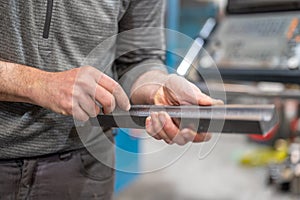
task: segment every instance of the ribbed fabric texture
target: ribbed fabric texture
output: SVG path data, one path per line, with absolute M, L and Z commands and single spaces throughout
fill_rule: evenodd
M 22 64 L 53 72 L 66 70 L 87 64 L 91 64 L 116 79 L 123 77 L 122 83 L 128 94 L 133 81 L 141 74 L 152 69 L 167 70 L 162 66 L 164 58 L 164 42 L 163 31 L 149 31 L 145 27 L 163 27 L 164 0 L 63 0 L 53 0 L 52 20 L 50 26 L 49 38 L 43 38 L 43 34 L 47 9 L 47 0 L 36 1 L 32 0 L 0 0 L 0 60 Z M 73 118 L 57 114 L 35 105 L 20 103 L 0 102 L 0 159 L 10 159 L 43 155 L 63 151 L 81 148 L 82 144 L 74 127 Z M 135 28 L 141 28 L 138 34 L 128 34 L 117 38 L 108 44 L 107 51 L 99 49 L 99 58 L 104 57 L 106 61 L 99 59 L 94 63 L 86 59 L 87 55 L 99 44 L 115 34 Z M 125 77 L 130 71 L 132 76 Z M 135 50 L 127 53 L 131 49 Z

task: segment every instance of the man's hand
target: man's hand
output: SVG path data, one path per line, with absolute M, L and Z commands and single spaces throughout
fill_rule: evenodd
M 154 97 L 154 105 L 198 105 L 207 106 L 219 104 L 222 104 L 222 101 L 213 99 L 210 97 L 202 93 L 196 86 L 185 79 L 176 75 L 170 75 L 164 84 L 159 88 Z M 147 119 L 146 124 L 147 132 L 154 136 L 154 138 L 158 139 L 162 139 L 171 144 L 174 142 L 180 145 L 183 145 L 190 141 L 199 142 L 206 141 L 210 139 L 210 135 L 206 133 L 197 133 L 190 129 L 185 129 L 181 130 L 177 127 L 181 122 L 175 122 L 169 117 L 167 113 L 163 112 L 157 113 L 152 113 L 150 117 Z
M 76 68 L 71 70 L 55 73 L 51 73 L 48 78 L 47 84 L 45 86 L 44 97 L 40 97 L 37 103 L 56 112 L 66 115 L 73 115 L 77 120 L 86 121 L 91 117 L 96 117 L 101 112 L 98 102 L 102 107 L 102 109 L 105 114 L 112 112 L 115 108 L 117 104 L 122 110 L 130 110 L 130 103 L 128 97 L 119 84 L 109 77 L 95 68 L 87 66 L 87 67 Z
M 223 104 L 223 102 L 222 101 L 213 99 L 200 91 L 200 89 L 190 82 L 188 81 L 184 78 L 174 74 L 170 74 L 167 78 L 163 85 L 162 84 L 156 93 L 155 92 L 154 99 L 154 104 L 157 105 L 197 105 L 208 106 L 218 104 Z
M 61 72 L 48 72 L 27 66 L 11 63 L 4 62 L 0 61 L 0 101 L 21 102 L 35 104 L 61 114 L 74 116 L 77 120 L 86 121 L 90 117 L 95 117 L 100 111 L 98 104 L 100 104 L 104 113 L 108 113 L 112 112 L 117 104 L 121 109 L 128 110 L 130 109 L 130 103 L 127 96 L 119 84 L 109 77 L 95 68 L 91 67 L 83 67 Z
M 144 74 L 142 78 L 144 82 L 141 87 L 137 86 L 139 83 L 139 79 L 134 86 L 137 92 L 133 91 L 132 98 L 138 103 L 142 101 L 142 97 L 147 95 L 143 91 L 147 90 L 149 92 L 148 99 L 143 100 L 147 102 L 151 102 L 156 105 L 198 105 L 207 106 L 219 104 L 223 104 L 223 102 L 219 100 L 212 99 L 212 98 L 202 93 L 195 85 L 183 78 L 179 76 L 175 75 L 162 75 L 161 72 L 154 71 Z M 147 118 L 146 123 L 146 130 L 150 135 L 159 140 L 163 139 L 166 142 L 170 144 L 175 143 L 183 145 L 190 141 L 197 142 L 201 142 L 206 141 L 210 139 L 210 135 L 206 133 L 197 133 L 191 129 L 185 129 L 181 130 L 177 127 L 179 127 L 180 122 L 176 122 L 171 119 L 169 115 L 165 112 L 154 112 Z M 159 82 L 157 84 L 153 82 L 154 77 L 158 77 Z M 145 81 L 147 81 L 149 76 L 153 77 L 151 82 L 150 80 L 147 85 Z

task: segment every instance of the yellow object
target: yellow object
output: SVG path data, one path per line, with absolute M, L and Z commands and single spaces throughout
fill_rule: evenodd
M 287 142 L 282 140 L 278 140 L 275 145 L 275 148 L 266 147 L 253 150 L 249 152 L 247 152 L 240 158 L 240 162 L 242 165 L 251 166 L 265 166 L 272 163 L 275 164 L 282 163 L 288 156 L 288 147 Z

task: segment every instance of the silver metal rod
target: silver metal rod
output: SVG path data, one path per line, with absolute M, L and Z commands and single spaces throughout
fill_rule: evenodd
M 145 128 L 145 119 L 153 112 L 166 111 L 174 121 L 180 121 L 180 128 L 189 128 L 193 127 L 198 132 L 215 132 L 243 134 L 256 134 L 263 135 L 270 131 L 277 123 L 278 120 L 275 107 L 274 105 L 235 105 L 213 106 L 161 106 L 142 105 L 138 106 L 133 106 L 129 112 L 121 111 L 116 111 L 108 115 L 99 114 L 97 118 L 100 125 L 106 129 L 114 127 L 125 128 L 134 128 L 141 129 Z

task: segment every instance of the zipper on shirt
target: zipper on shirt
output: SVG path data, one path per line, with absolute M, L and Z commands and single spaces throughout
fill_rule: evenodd
M 44 25 L 43 38 L 48 39 L 49 37 L 50 28 L 52 15 L 53 5 L 53 0 L 47 0 L 47 9 L 45 23 Z

